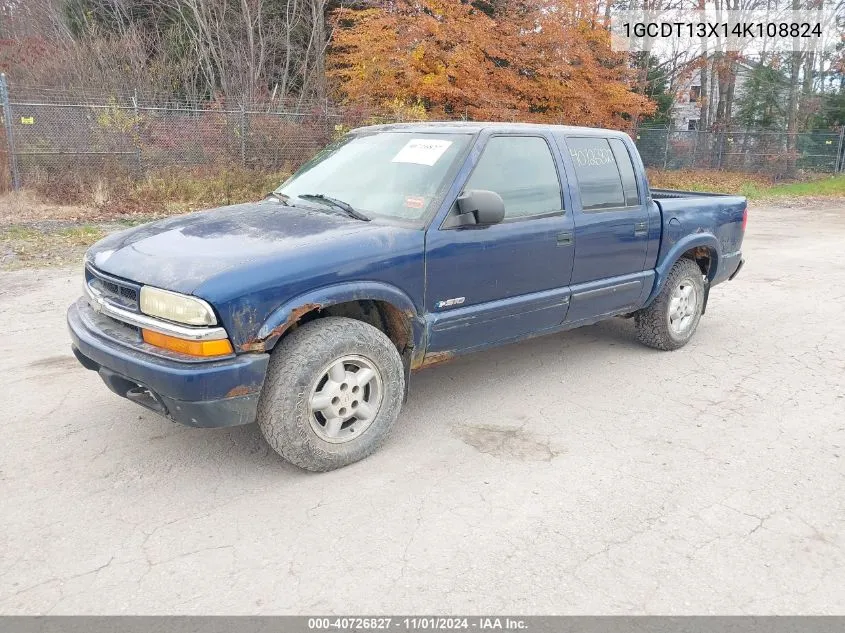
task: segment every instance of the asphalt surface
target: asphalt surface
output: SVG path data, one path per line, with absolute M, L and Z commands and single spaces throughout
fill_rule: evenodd
M 0 483 L 0 613 L 58 614 L 459 613 L 563 614 L 568 613 L 845 613 L 845 210 L 832 204 L 810 208 L 752 208 L 744 251 L 749 262 L 736 281 L 714 288 L 707 313 L 690 345 L 674 353 L 658 352 L 638 345 L 630 321 L 616 320 L 471 356 L 417 374 L 394 436 L 378 455 L 328 475 L 300 472 L 271 453 L 254 426 L 214 431 L 179 427 L 115 396 L 71 357 L 63 310 L 80 292 L 80 270 L 43 270 L 0 273 L 0 414 L 3 424 Z

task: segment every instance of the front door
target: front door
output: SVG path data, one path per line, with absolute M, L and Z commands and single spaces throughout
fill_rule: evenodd
M 426 307 L 430 322 L 427 352 L 462 351 L 520 337 L 560 325 L 565 316 L 568 303 L 568 286 L 573 264 L 574 243 L 572 214 L 565 211 L 559 174 L 563 174 L 562 165 L 552 152 L 550 140 L 541 135 L 493 135 L 488 138 L 463 190 L 477 189 L 495 191 L 505 201 L 505 220 L 499 224 L 483 227 L 468 226 L 451 228 L 431 227 L 427 236 L 426 257 Z

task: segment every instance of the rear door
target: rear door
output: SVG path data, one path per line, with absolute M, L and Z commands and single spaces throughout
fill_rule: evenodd
M 461 190 L 479 189 L 496 191 L 505 201 L 505 218 L 502 223 L 485 227 L 469 226 L 449 228 L 448 218 L 438 226 L 430 227 L 426 240 L 426 308 L 431 320 L 427 352 L 466 350 L 520 337 L 560 325 L 565 316 L 574 251 L 572 214 L 566 211 L 560 176 L 564 173 L 560 157 L 553 149 L 553 139 L 542 134 L 494 134 L 478 140 L 483 149 Z M 450 214 L 457 212 L 453 204 Z
M 623 139 L 611 137 L 566 135 L 563 141 L 577 181 L 573 194 L 576 250 L 571 285 L 572 295 L 570 308 L 566 318 L 567 323 L 584 321 L 638 307 L 644 288 L 653 272 L 644 270 L 651 229 L 660 227 L 651 227 L 645 193 L 640 189 L 629 151 Z

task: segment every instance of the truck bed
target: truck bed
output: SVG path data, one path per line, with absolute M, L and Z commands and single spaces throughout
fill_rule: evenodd
M 663 237 L 657 259 L 657 267 L 662 262 L 674 262 L 675 256 L 672 251 L 684 243 L 684 239 L 703 234 L 712 235 L 715 239 L 713 246 L 718 254 L 715 261 L 716 269 L 711 274 L 711 286 L 729 278 L 736 270 L 741 258 L 740 250 L 744 232 L 744 220 L 747 203 L 744 197 L 724 194 L 663 190 L 658 189 L 651 191 L 653 202 L 660 210 L 663 226 Z

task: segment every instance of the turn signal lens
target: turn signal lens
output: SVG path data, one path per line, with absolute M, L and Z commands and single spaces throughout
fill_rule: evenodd
M 743 213 L 742 226 L 742 231 L 745 232 L 747 224 L 748 216 L 748 211 L 747 206 L 746 206 Z
M 228 355 L 233 353 L 233 349 L 228 339 L 201 341 L 187 340 L 167 335 L 143 328 L 142 332 L 143 340 L 149 344 L 164 349 L 188 355 L 202 357 L 210 357 Z

